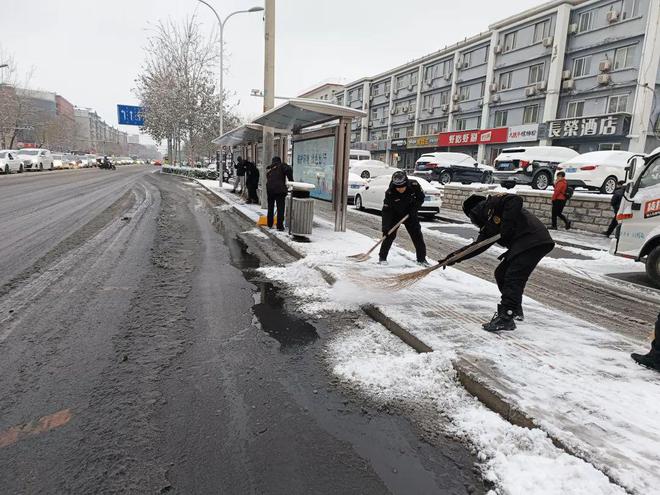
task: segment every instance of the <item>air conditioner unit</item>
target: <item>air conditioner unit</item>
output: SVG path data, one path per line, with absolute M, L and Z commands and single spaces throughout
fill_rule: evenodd
M 462 67 L 464 60 L 464 59 L 461 55 L 458 59 L 457 64 L 458 68 Z
M 478 105 L 479 107 L 483 107 L 484 105 L 484 103 L 482 99 L 481 101 L 479 101 Z
M 493 93 L 497 92 L 498 88 L 498 87 L 497 83 L 491 83 L 489 87 L 490 88 L 490 92 Z
M 546 81 L 541 81 L 536 84 L 536 90 L 540 92 L 546 91 L 547 87 L 547 85 Z
M 445 80 L 449 81 L 451 78 L 451 73 L 447 73 L 447 75 L 446 73 L 444 77 L 445 79 Z
M 453 109 L 453 112 L 460 112 L 461 110 L 461 109 L 460 105 L 455 105 Z
M 411 91 L 413 90 L 413 84 L 409 84 L 408 86 L 408 90 Z
M 402 109 L 402 113 L 407 113 L 409 110 L 409 106 L 403 106 Z
M 599 64 L 599 71 L 602 72 L 608 72 L 611 68 L 611 64 L 610 60 L 606 59 L 604 60 L 602 60 Z
M 459 94 L 455 94 L 452 96 L 452 100 L 455 102 L 458 102 L 460 98 Z
M 462 67 L 464 69 L 469 68 L 469 62 L 465 61 L 467 62 L 463 62 Z
M 609 23 L 613 23 L 618 21 L 620 16 L 619 12 L 614 10 L 610 10 L 607 14 L 607 20 Z
M 578 24 L 576 23 L 571 23 L 570 25 L 569 23 L 568 30 L 569 34 L 573 34 L 577 33 L 578 29 Z
M 370 94 L 369 100 L 372 101 L 373 101 L 374 97 L 373 93 L 371 96 Z
M 572 79 L 566 79 L 568 80 L 564 80 L 562 84 L 562 89 L 571 90 L 573 90 L 575 87 L 575 81 Z
M 441 107 L 442 112 L 448 112 L 449 108 L 449 105 L 447 104 L 443 104 Z
M 396 88 L 393 90 L 393 92 L 395 95 L 398 94 L 399 90 L 400 89 Z
M 571 70 L 566 70 L 562 71 L 562 80 L 566 80 L 571 79 L 572 75 L 572 74 Z
M 502 51 L 502 46 L 500 44 L 496 44 L 494 48 L 494 53 L 496 54 L 500 54 Z
M 608 85 L 610 82 L 611 78 L 609 74 L 601 74 L 597 76 L 597 81 L 599 85 Z
M 429 114 L 433 114 L 435 112 L 435 108 L 433 107 L 429 108 L 428 107 L 427 111 Z
M 384 117 L 380 119 L 380 124 L 385 124 L 386 120 L 386 118 Z
M 526 97 L 530 97 L 535 95 L 536 93 L 536 88 L 534 87 L 529 87 L 525 89 L 525 93 Z
M 383 95 L 387 98 L 391 97 L 390 96 L 390 92 L 389 91 L 387 92 Z
M 396 108 L 394 107 L 392 107 L 390 111 L 391 116 L 392 115 L 395 115 L 396 113 Z
M 425 80 L 426 87 L 427 86 L 431 86 L 433 84 L 433 80 L 429 79 Z
M 374 124 L 372 123 L 374 122 L 369 122 L 368 124 L 368 128 L 372 128 Z
M 555 39 L 551 36 L 544 38 L 542 43 L 544 47 L 552 47 L 554 40 Z
M 493 94 L 491 98 L 491 102 L 495 103 L 499 103 L 501 99 L 499 94 Z
M 415 119 L 415 115 L 413 114 L 409 114 L 408 116 L 408 120 L 413 120 Z

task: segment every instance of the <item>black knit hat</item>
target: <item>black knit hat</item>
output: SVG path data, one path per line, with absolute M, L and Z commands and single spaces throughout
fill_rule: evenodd
M 271 165 L 280 164 L 282 163 L 281 158 L 278 156 L 273 156 L 271 163 Z
M 469 197 L 463 202 L 463 209 L 464 213 L 468 216 L 474 207 L 481 203 L 481 202 L 486 201 L 487 198 L 480 195 L 474 194 Z
M 393 185 L 399 187 L 406 185 L 408 180 L 407 176 L 405 172 L 401 170 L 394 172 L 391 179 Z

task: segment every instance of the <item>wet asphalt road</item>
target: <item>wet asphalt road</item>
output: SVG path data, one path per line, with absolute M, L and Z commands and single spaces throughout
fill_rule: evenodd
M 483 493 L 485 488 L 473 468 L 475 460 L 463 445 L 442 436 L 427 444 L 407 419 L 375 408 L 339 388 L 323 364 L 323 344 L 338 327 L 351 327 L 353 315 L 339 315 L 331 321 L 308 322 L 298 318 L 285 304 L 286 294 L 254 273 L 256 265 L 291 261 L 286 254 L 242 231 L 252 229 L 224 212 L 215 200 L 178 178 L 154 174 L 150 167 L 124 167 L 114 171 L 86 170 L 3 177 L 1 182 L 0 267 L 0 482 L 1 493 L 289 493 Z

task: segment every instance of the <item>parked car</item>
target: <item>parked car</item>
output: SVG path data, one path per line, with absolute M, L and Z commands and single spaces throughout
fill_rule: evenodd
M 0 150 L 0 171 L 5 174 L 9 174 L 13 171 L 20 173 L 23 172 L 23 165 L 21 161 L 18 156 L 18 152 L 14 150 Z
M 537 146 L 533 147 L 522 147 L 506 149 L 496 157 L 494 165 L 495 170 L 494 177 L 497 182 L 501 183 L 503 187 L 510 188 L 516 185 L 530 185 L 535 189 L 544 190 L 553 183 L 556 168 L 559 164 L 578 156 L 577 152 L 569 148 L 554 146 Z
M 383 175 L 390 175 L 398 169 L 394 167 L 391 167 L 387 164 L 381 161 L 377 160 L 365 159 L 367 160 L 350 160 L 349 165 L 349 172 L 357 175 L 362 178 L 367 179 Z
M 385 193 L 390 184 L 391 178 L 391 174 L 387 175 L 382 175 L 370 180 L 367 184 L 363 186 L 356 192 L 354 201 L 356 209 L 360 210 L 367 209 L 382 210 Z M 419 183 L 425 195 L 425 200 L 419 211 L 420 216 L 425 216 L 432 217 L 439 213 L 442 202 L 442 191 L 429 183 L 425 179 L 414 177 L 413 179 Z
M 53 169 L 67 169 L 72 168 L 69 162 L 69 158 L 66 155 L 57 153 L 59 154 L 52 154 L 53 164 Z
M 19 158 L 23 163 L 24 170 L 37 170 L 41 171 L 45 169 L 52 170 L 53 168 L 53 159 L 50 151 L 46 149 L 36 148 L 25 148 L 19 150 Z
M 612 194 L 616 187 L 617 182 L 625 179 L 628 160 L 635 154 L 625 151 L 596 151 L 583 154 L 569 160 L 559 165 L 556 170 L 565 172 L 568 185 L 575 187 L 583 187 L 593 190 L 598 190 L 606 194 Z
M 368 180 L 361 178 L 359 175 L 349 172 L 348 179 L 348 192 L 347 196 L 348 200 L 348 204 L 353 204 L 357 191 L 364 186 L 368 184 Z
M 357 150 L 351 149 L 349 152 L 349 156 L 350 160 L 371 160 L 371 155 L 370 151 L 364 150 Z
M 469 184 L 475 182 L 484 183 L 488 183 L 492 182 L 493 172 L 493 168 L 489 166 L 480 164 L 471 156 L 463 153 L 445 152 L 424 153 L 417 161 L 415 165 L 414 176 L 423 178 L 429 181 L 436 181 L 442 184 L 447 184 L 451 182 L 460 182 L 464 184 Z

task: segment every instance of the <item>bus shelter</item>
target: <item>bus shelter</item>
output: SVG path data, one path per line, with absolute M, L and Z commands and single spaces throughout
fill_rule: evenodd
M 238 153 L 243 157 L 252 161 L 258 165 L 260 162 L 260 157 L 259 146 L 263 139 L 263 126 L 258 124 L 250 123 L 233 129 L 220 136 L 212 141 L 216 145 L 229 148 L 238 148 Z M 276 129 L 275 134 L 280 137 L 276 142 L 276 150 L 281 154 L 280 156 L 286 157 L 288 144 L 287 137 L 288 132 Z
M 253 123 L 287 132 L 292 135 L 292 149 L 291 162 L 295 181 L 315 184 L 315 189 L 311 191 L 311 197 L 331 202 L 335 215 L 334 230 L 342 232 L 346 230 L 346 221 L 351 123 L 352 119 L 367 116 L 363 111 L 317 100 L 303 99 L 291 99 L 285 103 L 261 115 Z

